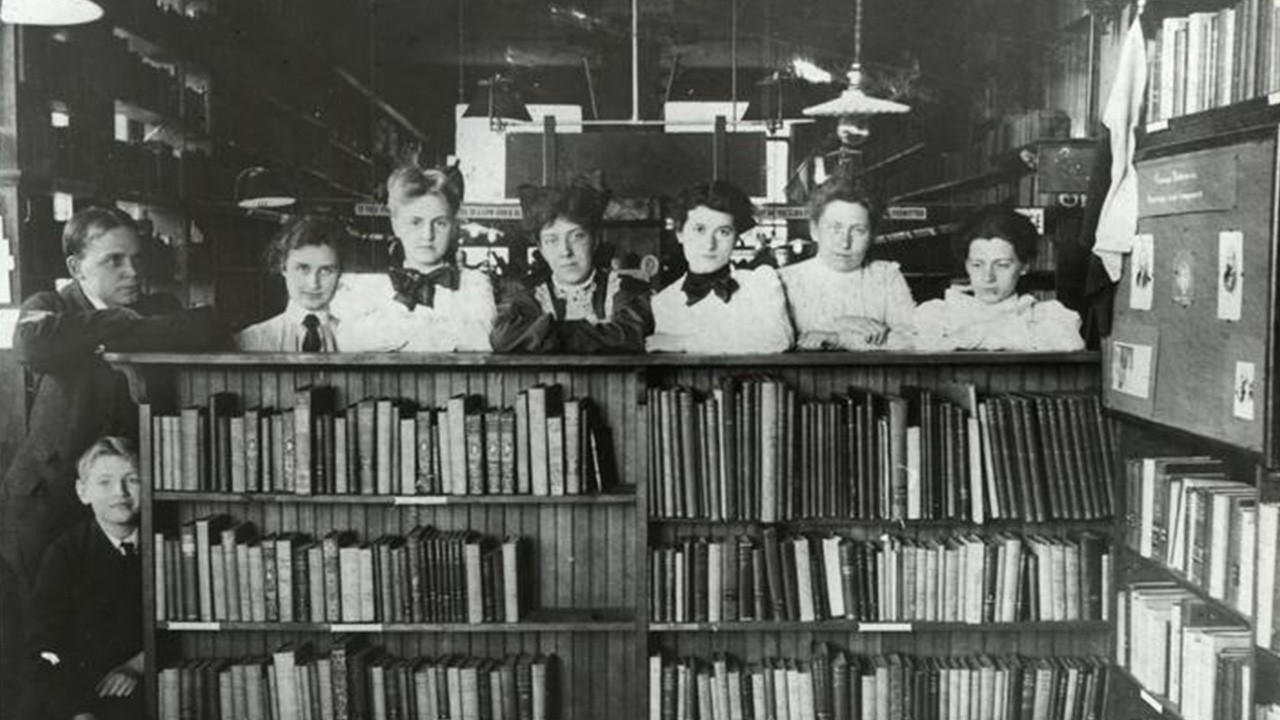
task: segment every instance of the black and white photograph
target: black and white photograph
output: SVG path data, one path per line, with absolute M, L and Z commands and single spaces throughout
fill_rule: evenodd
M 0 0 L 0 720 L 1280 720 L 1280 408 L 1277 404 L 1280 190 L 1280 0 Z

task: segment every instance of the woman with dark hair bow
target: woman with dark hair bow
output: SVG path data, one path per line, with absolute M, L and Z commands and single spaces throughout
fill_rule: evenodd
M 603 261 L 601 225 L 608 194 L 582 182 L 564 188 L 523 186 L 520 191 L 524 223 L 546 264 L 525 277 L 504 283 L 500 293 L 497 319 L 490 337 L 493 348 L 501 352 L 563 353 L 643 353 L 645 337 L 652 331 L 653 323 L 649 303 L 649 289 L 645 283 L 610 271 Z
M 456 259 L 458 225 L 457 216 L 462 200 L 462 179 L 449 170 L 424 169 L 411 165 L 396 169 L 387 180 L 388 200 L 392 227 L 403 255 L 402 266 L 390 269 L 387 276 L 367 285 L 354 278 L 340 290 L 333 303 L 349 327 L 344 336 L 344 349 L 398 350 L 422 352 L 490 351 L 489 336 L 495 312 L 492 283 L 487 273 L 458 266 Z

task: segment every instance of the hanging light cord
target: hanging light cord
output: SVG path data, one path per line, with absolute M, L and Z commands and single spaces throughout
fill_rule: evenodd
M 860 68 L 861 54 L 861 32 L 863 8 L 863 0 L 855 0 L 854 54 L 853 65 L 856 68 Z

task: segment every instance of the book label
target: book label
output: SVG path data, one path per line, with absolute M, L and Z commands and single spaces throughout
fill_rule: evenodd
M 1148 134 L 1161 131 L 1168 129 L 1169 123 L 1167 119 L 1163 119 L 1158 121 L 1146 124 L 1146 131 Z
M 328 625 L 330 633 L 380 633 L 384 631 L 384 626 L 380 623 L 336 623 Z
M 1236 231 L 1219 232 L 1218 253 L 1218 290 L 1217 317 L 1222 320 L 1237 321 L 1241 320 L 1243 281 L 1243 233 Z
M 179 621 L 170 621 L 163 626 L 170 631 L 218 632 L 221 628 L 221 624 L 217 622 Z
M 1275 105 L 1280 105 L 1280 91 L 1272 93 L 1268 95 L 1268 105 L 1274 106 Z
M 448 503 L 448 496 L 436 495 L 426 495 L 402 496 L 395 496 L 393 500 L 393 505 L 444 505 Z
M 1155 263 L 1154 258 L 1154 237 L 1150 234 L 1139 234 L 1134 237 L 1131 265 L 1129 305 L 1131 309 L 1147 311 L 1152 308 Z
M 1236 206 L 1237 182 L 1241 172 L 1235 154 L 1218 153 L 1214 154 L 1195 154 L 1152 161 L 1139 166 L 1139 213 L 1141 217 L 1148 217 L 1197 212 L 1232 209 Z
M 1142 700 L 1148 704 L 1153 709 L 1159 713 L 1163 713 L 1163 707 L 1157 699 L 1144 689 L 1139 689 L 1139 694 Z
M 876 632 L 877 633 L 907 633 L 912 632 L 912 623 L 888 622 L 865 622 L 858 624 L 858 631 L 866 633 Z

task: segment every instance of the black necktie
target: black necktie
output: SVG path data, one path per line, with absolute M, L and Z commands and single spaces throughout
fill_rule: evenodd
M 120 544 L 120 548 L 125 558 L 133 558 L 136 554 L 136 548 L 134 543 L 125 541 Z
M 730 273 L 730 267 L 726 265 L 718 270 L 710 273 L 701 274 L 690 272 L 686 275 L 682 288 L 686 296 L 686 305 L 691 306 L 700 301 L 713 291 L 725 302 L 727 303 L 740 286 Z
M 427 275 L 413 269 L 399 268 L 390 270 L 389 274 L 395 294 L 394 299 L 403 304 L 411 311 L 419 304 L 429 307 L 433 306 L 436 285 L 455 291 L 459 288 L 460 274 L 457 265 L 449 264 L 432 270 Z
M 303 320 L 303 325 L 306 329 L 302 345 L 302 352 L 321 352 L 323 345 L 319 329 L 320 321 L 315 314 L 308 313 Z

